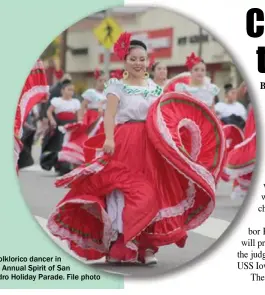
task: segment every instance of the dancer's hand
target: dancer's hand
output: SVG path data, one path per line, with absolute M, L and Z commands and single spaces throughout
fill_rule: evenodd
M 100 116 L 102 116 L 104 113 L 104 111 L 102 107 L 99 107 L 98 110 Z
M 51 120 L 50 123 L 52 128 L 55 129 L 57 126 L 57 124 L 55 120 Z
M 111 156 L 114 152 L 115 148 L 115 144 L 114 140 L 110 139 L 106 139 L 104 144 L 103 147 L 103 151 L 108 154 L 111 154 Z

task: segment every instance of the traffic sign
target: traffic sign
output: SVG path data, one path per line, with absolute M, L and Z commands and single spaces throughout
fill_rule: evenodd
M 98 27 L 96 27 L 93 31 L 95 35 L 99 41 L 106 49 L 110 49 L 118 39 L 119 38 L 122 31 L 121 27 L 119 26 L 113 18 L 108 17 L 103 20 Z

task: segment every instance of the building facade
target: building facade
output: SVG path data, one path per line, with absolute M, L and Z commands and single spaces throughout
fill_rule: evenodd
M 186 56 L 193 52 L 197 54 L 202 53 L 200 54 L 207 66 L 208 74 L 214 82 L 222 89 L 225 83 L 232 83 L 237 84 L 237 72 L 230 56 L 224 48 L 217 40 L 206 31 L 201 29 L 200 26 L 187 18 L 172 11 L 159 8 L 150 8 L 134 14 L 121 14 L 112 16 L 122 29 L 131 33 L 135 39 L 140 39 L 146 42 L 150 53 L 153 52 L 157 60 L 163 61 L 168 67 L 169 77 L 188 70 L 185 67 Z M 75 81 L 83 85 L 83 87 L 91 87 L 93 84 L 93 73 L 95 68 L 99 68 L 104 69 L 104 48 L 100 45 L 92 30 L 99 25 L 102 19 L 93 16 L 82 20 L 69 28 L 67 36 L 66 71 L 72 74 Z M 111 52 L 109 70 L 122 69 L 122 64 Z M 223 97 L 223 91 L 219 96 Z

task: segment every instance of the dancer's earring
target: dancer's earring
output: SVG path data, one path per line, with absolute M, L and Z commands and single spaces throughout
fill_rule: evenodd
M 128 71 L 124 71 L 123 74 L 123 78 L 124 80 L 128 79 L 129 75 Z
M 149 77 L 149 73 L 147 72 L 145 72 L 144 77 L 146 79 L 150 78 Z

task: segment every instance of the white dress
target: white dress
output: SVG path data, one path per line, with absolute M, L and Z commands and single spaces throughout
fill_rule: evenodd
M 81 105 L 79 100 L 74 98 L 67 100 L 66 100 L 61 97 L 55 97 L 51 100 L 51 104 L 54 108 L 54 112 L 56 115 L 62 113 L 75 113 L 80 109 Z
M 244 106 L 239 102 L 236 102 L 229 104 L 230 103 L 220 102 L 215 105 L 215 110 L 219 118 L 223 118 L 228 117 L 234 114 L 235 115 L 240 117 L 245 120 L 246 120 L 247 116 L 247 112 Z
M 132 86 L 125 84 L 123 80 L 119 80 L 115 78 L 108 80 L 104 93 L 107 97 L 108 94 L 112 94 L 118 97 L 119 103 L 115 121 L 116 124 L 123 124 L 129 121 L 145 121 L 147 117 L 148 111 L 153 102 L 162 94 L 163 90 L 161 87 L 156 84 L 150 79 L 148 79 L 146 87 L 142 86 Z M 114 232 L 119 233 L 123 233 L 122 211 L 124 206 L 124 197 L 122 191 L 116 190 L 109 194 L 106 199 L 107 201 L 107 211 L 110 218 L 112 222 L 112 228 Z
M 210 107 L 214 106 L 213 105 L 215 96 L 220 92 L 220 90 L 216 85 L 211 83 L 210 83 L 207 78 L 204 84 L 204 85 L 198 87 L 194 86 L 186 85 L 188 84 L 180 83 L 176 84 L 175 89 L 175 91 L 182 92 L 186 92 L 190 93 L 193 97 L 203 102 Z
M 104 94 L 105 93 L 100 92 L 95 89 L 90 88 L 92 89 L 88 89 L 81 95 L 87 102 L 88 100 L 88 109 L 97 109 L 101 106 L 102 102 L 104 103 L 106 102 L 106 98 Z

